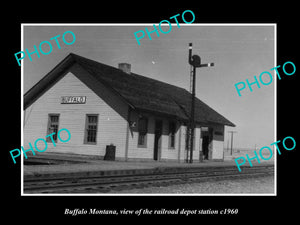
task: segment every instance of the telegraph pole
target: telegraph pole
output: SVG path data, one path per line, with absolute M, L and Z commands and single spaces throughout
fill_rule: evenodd
M 190 158 L 189 163 L 192 163 L 193 161 L 193 155 L 194 137 L 194 133 L 195 123 L 194 119 L 195 109 L 195 94 L 196 74 L 196 68 L 205 67 L 210 67 L 214 66 L 214 63 L 202 64 L 201 65 L 201 60 L 200 56 L 196 55 L 192 55 L 192 43 L 189 43 L 189 53 L 188 60 L 189 64 L 193 67 L 192 76 L 192 80 L 191 107 L 191 113 L 190 117 L 188 133 L 189 137 L 188 140 L 190 144 Z
M 228 133 L 231 133 L 231 156 L 233 153 L 233 133 L 237 133 L 237 131 L 228 131 Z

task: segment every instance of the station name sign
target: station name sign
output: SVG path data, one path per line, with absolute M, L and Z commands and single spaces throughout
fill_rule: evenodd
M 86 102 L 86 96 L 62 96 L 61 99 L 61 104 L 85 104 Z

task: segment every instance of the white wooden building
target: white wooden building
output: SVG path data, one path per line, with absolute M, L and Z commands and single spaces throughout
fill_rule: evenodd
M 47 152 L 53 152 L 79 154 L 96 156 L 102 159 L 106 152 L 106 146 L 112 144 L 116 147 L 116 160 L 155 160 L 162 161 L 167 160 L 184 162 L 187 156 L 186 145 L 186 126 L 189 117 L 191 97 L 190 93 L 185 89 L 142 76 L 131 72 L 130 65 L 125 63 L 119 64 L 119 68 L 112 67 L 71 53 L 24 95 L 24 149 L 29 148 L 27 144 L 65 127 L 71 134 L 71 140 L 63 144 L 55 135 L 56 147 L 49 143 Z M 195 117 L 196 125 L 193 158 L 197 162 L 202 151 L 204 158 L 212 160 L 223 160 L 224 125 L 236 126 L 197 98 L 195 104 Z

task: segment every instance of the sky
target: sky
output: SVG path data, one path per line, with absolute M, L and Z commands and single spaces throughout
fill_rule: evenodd
M 234 148 L 250 148 L 268 146 L 275 141 L 274 132 L 275 127 L 274 122 L 274 91 L 276 79 L 269 85 L 253 86 L 253 93 L 247 88 L 241 92 L 242 97 L 239 97 L 234 85 L 239 82 L 254 81 L 254 75 L 258 78 L 262 72 L 267 71 L 276 76 L 270 69 L 276 66 L 274 54 L 275 29 L 272 24 L 263 25 L 235 24 L 222 25 L 218 24 L 181 24 L 179 29 L 175 23 L 169 33 L 160 33 L 159 38 L 155 32 L 151 34 L 152 40 L 148 38 L 147 33 L 140 41 L 140 46 L 136 41 L 134 33 L 147 27 L 149 31 L 153 30 L 153 24 L 143 24 L 125 25 L 110 24 L 93 26 L 81 24 L 76 26 L 64 25 L 24 25 L 24 35 L 22 51 L 27 48 L 29 52 L 34 52 L 34 45 L 38 46 L 43 41 L 48 41 L 52 43 L 53 48 L 51 53 L 47 55 L 40 54 L 40 59 L 34 53 L 31 62 L 27 56 L 22 60 L 23 74 L 23 91 L 26 92 L 71 52 L 105 64 L 117 67 L 120 62 L 130 63 L 132 72 L 178 86 L 189 90 L 190 78 L 190 66 L 188 62 L 188 44 L 193 43 L 193 54 L 200 55 L 202 63 L 214 63 L 215 67 L 203 68 L 197 68 L 196 77 L 196 96 L 211 107 L 236 125 L 236 127 L 225 127 L 225 137 L 224 144 L 226 148 L 230 137 L 228 131 L 238 131 L 234 135 Z M 73 45 L 65 45 L 61 38 L 65 31 L 72 31 L 77 38 Z M 55 40 L 50 41 L 50 38 L 60 35 L 58 39 L 62 49 L 58 49 Z M 43 51 L 48 52 L 47 44 L 43 44 Z M 72 42 L 71 35 L 66 35 L 66 40 Z M 268 83 L 268 77 L 263 77 L 264 82 Z M 163 30 L 167 31 L 169 27 L 162 26 Z

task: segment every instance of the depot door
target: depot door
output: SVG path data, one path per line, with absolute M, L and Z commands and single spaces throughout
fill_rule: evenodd
M 162 120 L 156 120 L 155 123 L 154 141 L 154 153 L 153 158 L 154 160 L 158 160 L 160 159 L 161 149 L 161 144 L 162 128 Z
M 203 155 L 203 159 L 208 159 L 209 149 L 209 137 L 210 136 L 206 135 L 204 137 L 203 135 L 202 145 Z

